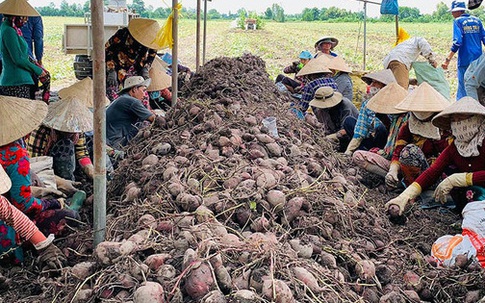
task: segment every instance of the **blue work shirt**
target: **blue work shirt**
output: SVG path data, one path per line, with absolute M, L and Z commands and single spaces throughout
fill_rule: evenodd
M 466 67 L 474 60 L 478 58 L 482 53 L 481 43 L 485 43 L 485 31 L 482 23 L 479 18 L 467 14 L 463 14 L 454 20 L 453 27 L 453 43 L 451 49 L 452 52 L 458 52 L 458 60 L 457 67 Z
M 465 88 L 467 96 L 471 97 L 478 100 L 478 88 L 481 86 L 485 87 L 485 54 L 482 54 L 479 58 L 471 62 L 465 73 L 464 77 L 465 83 Z
M 29 55 L 34 58 L 38 61 L 42 60 L 43 54 L 43 27 L 42 18 L 39 16 L 35 16 L 31 17 L 28 17 L 28 22 L 24 26 L 20 27 L 24 38 L 28 45 L 29 51 Z

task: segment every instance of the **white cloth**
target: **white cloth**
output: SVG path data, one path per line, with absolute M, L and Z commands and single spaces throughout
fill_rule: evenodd
M 431 121 L 426 122 L 420 121 L 420 120 L 416 118 L 414 114 L 410 114 L 408 119 L 409 123 L 409 129 L 412 134 L 418 135 L 428 139 L 439 140 L 441 137 L 440 130 L 431 123 Z
M 31 169 L 39 178 L 44 184 L 46 188 L 52 188 L 57 189 L 56 181 L 54 172 L 53 167 L 53 158 L 48 156 L 42 156 L 30 158 L 30 165 Z
M 424 38 L 420 37 L 413 37 L 399 44 L 390 51 L 388 55 L 384 58 L 383 63 L 384 68 L 387 68 L 391 61 L 397 61 L 402 63 L 410 70 L 412 63 L 421 55 L 429 61 L 431 60 L 435 60 L 435 55 L 432 51 L 430 44 Z
M 452 121 L 450 124 L 452 133 L 455 138 L 454 143 L 456 147 L 459 154 L 463 157 L 470 157 L 479 156 L 479 152 L 478 148 L 482 143 L 485 136 L 485 117 L 480 115 L 473 115 L 472 117 L 459 121 Z

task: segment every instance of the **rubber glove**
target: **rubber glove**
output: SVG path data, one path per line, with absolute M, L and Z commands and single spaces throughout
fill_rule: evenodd
M 94 177 L 94 168 L 93 164 L 88 164 L 84 166 L 82 166 L 82 170 L 86 175 L 88 178 L 92 180 Z
M 418 183 L 414 182 L 410 185 L 410 186 L 403 191 L 400 195 L 386 203 L 385 206 L 388 212 L 391 205 L 395 205 L 399 207 L 399 216 L 401 216 L 409 200 L 411 200 L 415 198 L 420 194 L 422 190 L 420 185 Z
M 400 166 L 399 162 L 392 162 L 390 166 L 389 170 L 385 177 L 385 182 L 388 187 L 392 188 L 396 188 L 398 184 L 399 180 L 398 175 L 400 170 Z
M 434 199 L 442 204 L 446 203 L 446 195 L 449 194 L 454 187 L 464 187 L 473 186 L 472 181 L 473 173 L 455 173 L 448 177 L 443 180 L 437 187 L 434 192 Z
M 338 142 L 339 140 L 337 134 L 338 133 L 332 133 L 334 134 L 330 134 L 326 136 L 326 140 L 327 139 L 333 142 Z
M 362 141 L 362 138 L 352 138 L 352 139 L 347 147 L 347 148 L 344 154 L 350 156 L 352 155 L 355 150 L 359 147 Z

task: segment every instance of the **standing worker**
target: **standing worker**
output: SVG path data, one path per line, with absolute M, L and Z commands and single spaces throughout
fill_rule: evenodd
M 466 93 L 464 79 L 464 75 L 470 63 L 480 57 L 482 53 L 482 42 L 485 46 L 485 31 L 482 23 L 479 18 L 465 13 L 466 7 L 464 2 L 452 1 L 451 12 L 454 18 L 453 29 L 453 43 L 450 52 L 442 65 L 442 69 L 447 69 L 450 62 L 456 52 L 458 52 L 457 72 L 458 84 L 458 88 L 456 98 L 458 100 L 466 96 Z
M 29 16 L 27 22 L 25 25 L 21 27 L 22 34 L 24 38 L 27 43 L 29 50 L 29 56 L 40 65 L 42 66 L 42 60 L 44 48 L 43 41 L 43 24 L 41 16 Z M 35 99 L 35 94 L 38 88 L 38 84 L 39 78 L 34 74 L 32 74 L 34 85 L 31 91 L 31 99 Z

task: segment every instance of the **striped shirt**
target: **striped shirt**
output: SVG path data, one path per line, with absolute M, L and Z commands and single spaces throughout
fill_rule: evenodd
M 38 230 L 34 223 L 24 214 L 10 203 L 6 198 L 0 195 L 0 220 L 4 221 L 8 225 L 12 227 L 22 239 L 29 240 Z

